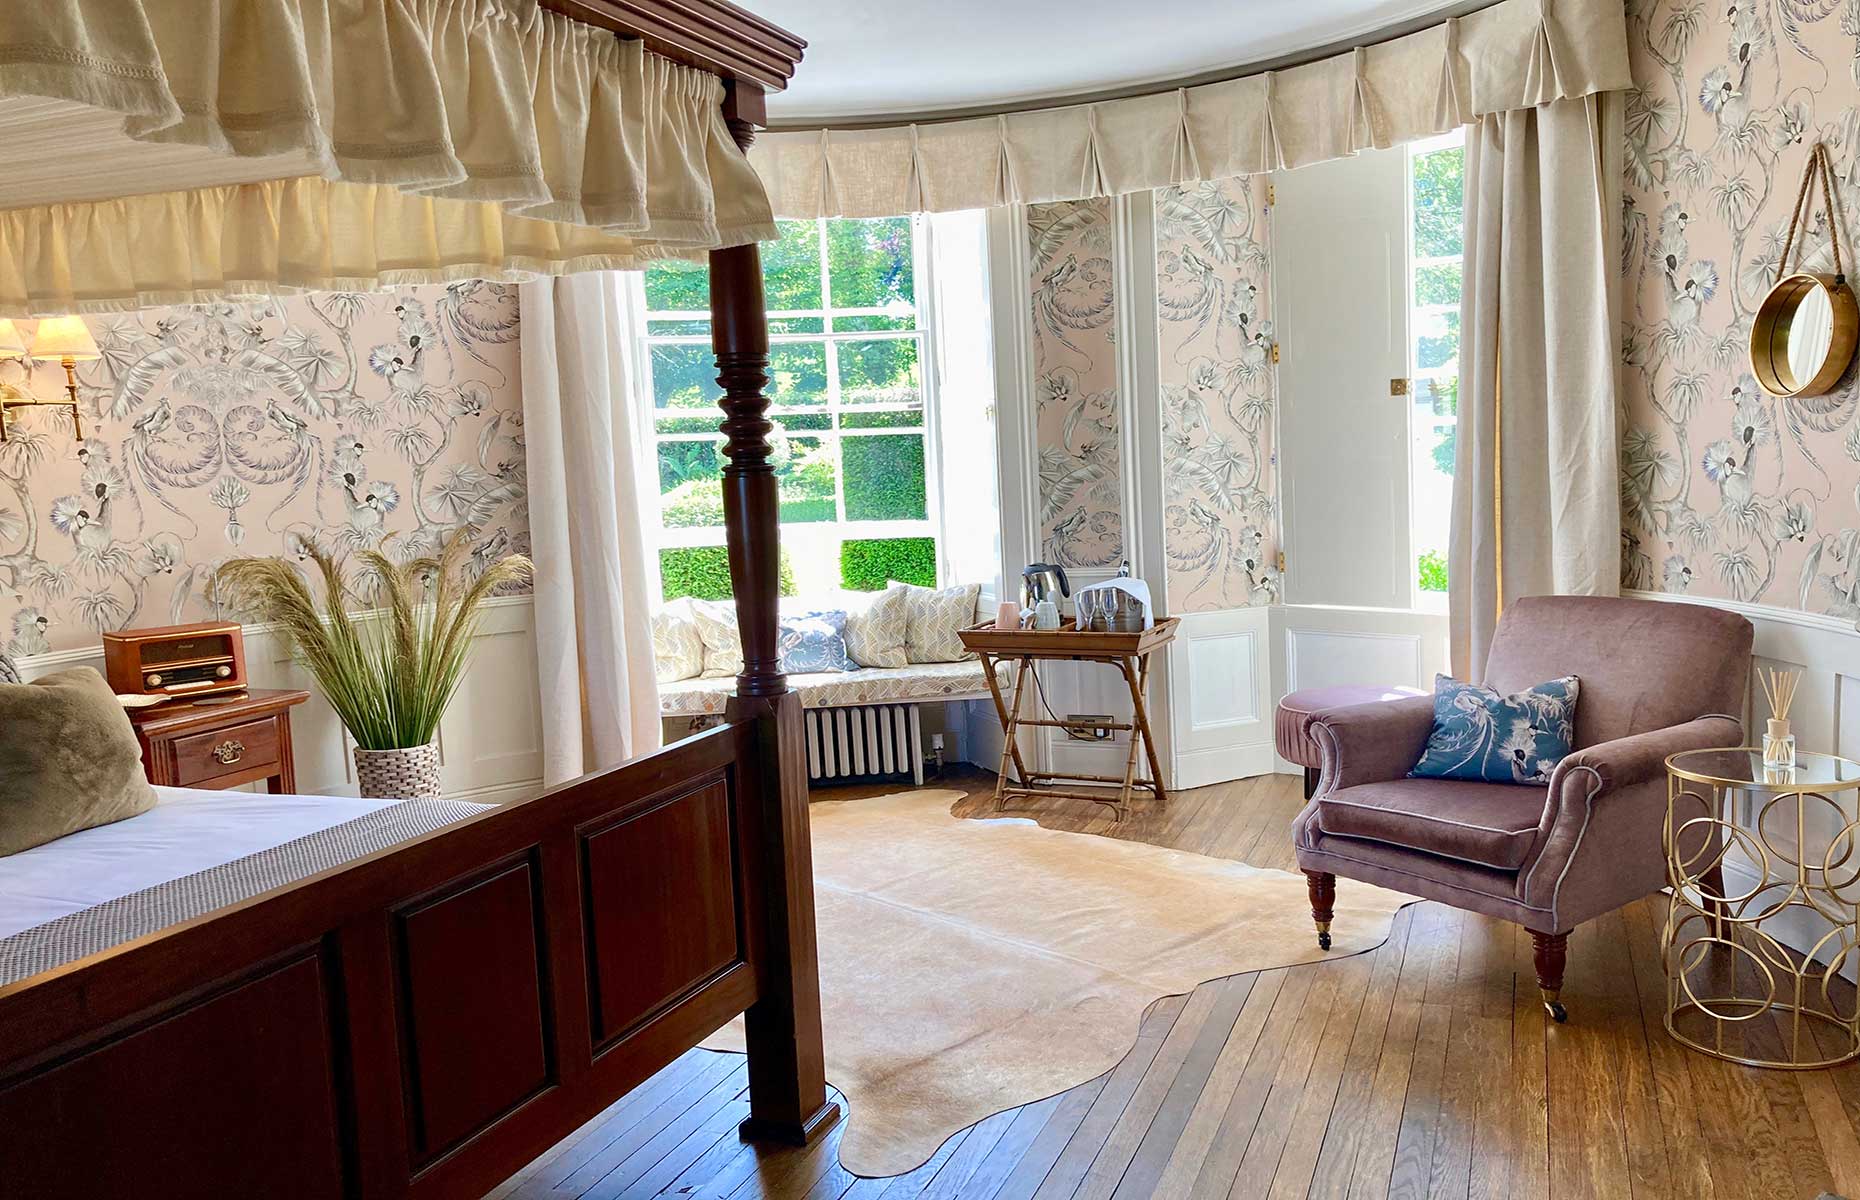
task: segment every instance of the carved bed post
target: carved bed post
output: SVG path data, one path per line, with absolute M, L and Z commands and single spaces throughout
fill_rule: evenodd
M 758 247 L 753 244 L 711 252 L 709 266 L 713 335 L 726 437 L 723 492 L 726 542 L 745 662 L 728 709 L 729 720 L 755 739 L 755 778 L 742 780 L 758 802 L 764 854 L 759 865 L 762 884 L 750 920 L 759 922 L 759 1001 L 745 1013 L 751 1112 L 742 1125 L 742 1137 L 804 1143 L 828 1129 L 841 1115 L 825 1091 L 804 735 L 799 697 L 789 690 L 779 665 L 777 618 L 779 587 L 779 489 L 769 457 L 767 405 L 768 330 Z M 731 133 L 746 150 L 764 116 L 762 91 L 736 82 L 724 100 Z

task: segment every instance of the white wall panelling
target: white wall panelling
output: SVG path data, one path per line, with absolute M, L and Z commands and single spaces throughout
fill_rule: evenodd
M 1435 673 L 1448 672 L 1448 635 L 1446 614 L 1401 610 L 1289 605 L 1272 609 L 1273 647 L 1272 679 L 1274 703 L 1285 694 L 1304 689 L 1354 684 L 1415 686 L 1431 692 Z M 1278 771 L 1297 772 L 1301 768 L 1275 756 Z
M 1769 709 L 1754 675 L 1754 667 L 1798 669 L 1804 673 L 1789 716 L 1800 750 L 1835 754 L 1860 761 L 1860 635 L 1851 623 L 1836 618 L 1761 605 L 1633 591 L 1627 594 L 1647 599 L 1708 604 L 1738 612 L 1750 619 L 1754 627 L 1753 672 L 1745 702 L 1745 741 L 1757 744 Z M 1802 833 L 1810 863 L 1820 861 L 1842 825 L 1856 818 L 1856 793 L 1843 793 L 1840 812 L 1811 801 Z M 1828 931 L 1826 924 L 1797 909 L 1764 926 L 1792 948 L 1805 950 Z M 1776 805 L 1764 827 L 1765 837 L 1793 858 L 1798 853 L 1793 803 Z M 1760 865 L 1735 849 L 1726 860 L 1726 884 L 1733 896 L 1751 890 L 1761 879 Z M 1744 802 L 1736 815 L 1742 824 L 1755 820 L 1749 804 Z M 1850 959 L 1843 974 L 1854 977 L 1854 962 Z
M 1273 772 L 1274 766 L 1270 630 L 1271 610 L 1263 606 L 1182 615 L 1175 644 L 1169 649 L 1171 702 L 1174 716 L 1172 787 L 1191 788 Z
M 529 596 L 494 597 L 487 602 L 475 641 L 473 660 L 441 725 L 442 783 L 447 796 L 500 803 L 534 794 L 541 788 L 541 723 L 535 657 L 533 607 Z M 298 790 L 305 794 L 356 794 L 350 741 L 331 708 L 292 657 L 288 643 L 269 624 L 244 627 L 250 683 L 257 688 L 304 688 L 313 692 L 310 700 L 292 710 L 292 736 Z M 100 646 L 22 659 L 19 665 L 27 679 L 80 664 L 103 669 Z

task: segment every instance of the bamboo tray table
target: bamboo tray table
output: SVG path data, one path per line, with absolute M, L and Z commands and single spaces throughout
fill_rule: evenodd
M 1000 630 L 987 623 L 960 631 L 964 646 L 979 656 L 1005 738 L 995 795 L 995 812 L 1005 811 L 1011 800 L 1044 796 L 1089 800 L 1113 808 L 1118 824 L 1128 817 L 1133 796 L 1139 789 L 1149 791 L 1164 805 L 1167 799 L 1145 702 L 1151 654 L 1173 641 L 1179 618 L 1161 616 L 1150 629 L 1137 632 L 1080 632 L 1069 617 L 1057 630 Z M 1037 661 L 1068 661 L 1101 662 L 1118 668 L 1129 690 L 1133 709 L 1133 720 L 1085 722 L 1022 716 L 1028 680 Z M 1030 771 L 1022 760 L 1015 737 L 1022 726 L 1073 729 L 1090 727 L 1131 733 L 1123 777 Z M 1005 700 L 998 669 L 1009 662 L 1015 663 L 1012 705 Z M 1095 784 L 1118 787 L 1115 794 L 1068 789 L 1054 784 Z M 1145 760 L 1149 777 L 1138 777 L 1139 756 Z

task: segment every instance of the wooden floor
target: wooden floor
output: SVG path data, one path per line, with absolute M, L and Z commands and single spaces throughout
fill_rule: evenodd
M 748 1109 L 741 1057 L 693 1050 L 492 1194 L 565 1199 L 668 1196 L 837 1198 L 1290 1197 L 1612 1197 L 1737 1200 L 1860 1194 L 1860 1067 L 1799 1073 L 1744 1070 L 1684 1049 L 1664 1034 L 1656 930 L 1664 911 L 1656 898 L 1579 928 L 1569 940 L 1568 1025 L 1547 1022 L 1537 998 L 1528 937 L 1516 927 L 1428 902 L 1402 909 L 1384 946 L 1363 955 L 1214 981 L 1153 1006 L 1128 1057 L 1109 1074 L 1053 1098 L 993 1116 L 951 1138 L 923 1168 L 895 1179 L 857 1179 L 837 1165 L 837 1130 L 807 1150 L 742 1146 L 734 1130 Z M 1301 804 L 1298 779 L 1273 776 L 1174 795 L 1166 811 L 1141 805 L 1124 829 L 1111 830 L 1107 811 L 1081 801 L 1051 801 L 1040 822 L 1295 870 L 1288 825 Z M 992 776 L 967 775 L 952 785 L 971 792 L 954 811 L 980 816 Z

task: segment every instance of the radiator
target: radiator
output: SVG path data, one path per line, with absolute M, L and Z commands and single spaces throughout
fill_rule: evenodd
M 811 784 L 838 784 L 878 780 L 909 780 L 920 785 L 923 781 L 922 738 L 917 704 L 883 704 L 877 705 L 815 709 L 805 711 L 808 771 Z

